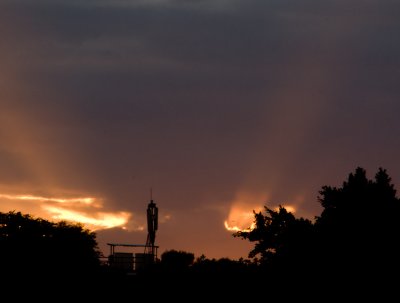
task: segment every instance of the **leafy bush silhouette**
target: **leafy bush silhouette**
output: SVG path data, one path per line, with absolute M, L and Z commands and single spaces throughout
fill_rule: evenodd
M 2 271 L 17 274 L 27 274 L 41 276 L 57 274 L 61 275 L 87 273 L 93 272 L 99 269 L 99 258 L 100 254 L 97 245 L 96 234 L 85 229 L 79 224 L 68 223 L 64 221 L 57 223 L 50 222 L 40 218 L 35 218 L 28 214 L 23 214 L 20 212 L 9 212 L 7 213 L 0 213 L 0 266 Z
M 181 272 L 186 270 L 193 264 L 194 260 L 194 254 L 189 252 L 183 251 L 171 250 L 169 250 L 162 253 L 161 258 L 161 266 L 163 270 L 166 270 L 172 272 Z

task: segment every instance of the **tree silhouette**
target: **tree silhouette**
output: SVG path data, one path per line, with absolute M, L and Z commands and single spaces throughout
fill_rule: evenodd
M 398 267 L 398 255 L 400 251 L 398 247 L 398 239 L 400 235 L 400 222 L 399 218 L 400 202 L 396 195 L 396 191 L 385 169 L 379 168 L 374 180 L 369 180 L 366 175 L 366 171 L 358 166 L 354 173 L 349 174 L 348 178 L 340 188 L 324 186 L 320 192 L 319 201 L 324 209 L 316 221 L 316 228 L 318 232 L 321 246 L 321 255 L 330 260 L 328 269 L 334 272 L 342 271 L 351 272 L 355 274 L 371 272 L 380 272 L 385 269 Z
M 97 247 L 96 234 L 85 229 L 79 224 L 75 224 L 64 222 L 55 223 L 39 218 L 34 218 L 30 215 L 19 212 L 9 212 L 7 213 L 0 213 L 0 267 L 2 271 L 17 274 L 26 274 L 39 276 L 54 275 L 54 274 L 63 275 L 71 274 L 76 275 L 93 272 L 99 268 L 99 252 Z
M 376 174 L 374 180 L 368 180 L 365 169 L 357 167 L 354 173 L 350 173 L 347 179 L 341 187 L 323 186 L 319 194 L 318 200 L 323 208 L 321 215 L 316 217 L 315 223 L 303 218 L 298 219 L 283 207 L 275 211 L 265 206 L 265 213 L 255 213 L 255 228 L 250 231 L 237 232 L 233 235 L 256 243 L 254 248 L 248 255 L 262 265 L 266 265 L 271 274 L 278 276 L 284 271 L 283 277 L 291 277 L 297 279 L 297 283 L 312 283 L 331 293 L 333 289 L 341 294 L 355 287 L 355 280 L 361 287 L 370 286 L 380 290 L 385 289 L 390 285 L 389 274 L 398 274 L 400 250 L 398 243 L 400 234 L 400 201 L 396 196 L 396 192 L 390 178 L 385 169 L 380 168 Z
M 234 234 L 235 237 L 240 237 L 255 243 L 254 249 L 250 251 L 249 258 L 253 258 L 254 262 L 267 267 L 271 270 L 275 266 L 277 270 L 294 266 L 297 267 L 303 263 L 309 256 L 309 251 L 312 244 L 312 240 L 314 236 L 313 224 L 310 220 L 302 218 L 297 219 L 292 213 L 287 211 L 284 207 L 280 206 L 277 211 L 265 206 L 265 215 L 261 212 L 255 213 L 255 228 L 249 231 L 240 231 Z

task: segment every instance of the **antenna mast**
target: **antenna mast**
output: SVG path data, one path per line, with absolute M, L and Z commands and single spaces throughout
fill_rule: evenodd
M 145 249 L 145 253 L 150 254 L 154 256 L 155 254 L 155 240 L 156 232 L 158 228 L 158 209 L 152 198 L 152 187 L 150 190 L 150 203 L 148 204 L 147 213 L 147 222 L 148 232 L 146 244 Z

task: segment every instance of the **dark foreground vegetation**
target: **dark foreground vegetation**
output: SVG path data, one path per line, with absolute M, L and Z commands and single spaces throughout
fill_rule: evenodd
M 2 285 L 22 289 L 33 288 L 33 292 L 21 292 L 20 295 L 35 295 L 40 298 L 52 291 L 71 298 L 79 293 L 92 299 L 121 298 L 174 299 L 191 302 L 201 300 L 213 301 L 214 296 L 224 298 L 224 302 L 255 299 L 270 302 L 292 298 L 323 301 L 369 298 L 377 297 L 381 300 L 396 293 L 399 273 L 400 202 L 390 178 L 385 169 L 379 169 L 374 178 L 368 180 L 365 169 L 357 168 L 340 187 L 323 186 L 319 194 L 319 202 L 323 208 L 322 213 L 313 220 L 297 218 L 283 207 L 275 210 L 265 207 L 265 211 L 254 214 L 256 226 L 253 230 L 235 233 L 235 237 L 254 243 L 254 249 L 249 252 L 248 259 L 233 260 L 227 259 L 211 260 L 203 256 L 197 258 L 190 252 L 172 250 L 164 252 L 159 261 L 134 274 L 128 275 L 124 272 L 112 270 L 99 262 L 100 254 L 97 247 L 96 235 L 79 225 L 64 222 L 53 223 L 16 212 L 0 214 L 0 265 Z

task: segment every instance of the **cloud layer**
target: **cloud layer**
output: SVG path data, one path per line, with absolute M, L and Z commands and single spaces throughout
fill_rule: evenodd
M 227 233 L 224 224 L 242 192 L 269 200 L 240 201 L 249 206 L 287 204 L 296 208 L 296 214 L 312 218 L 320 212 L 317 197 L 320 186 L 327 184 L 337 185 L 357 166 L 364 166 L 371 175 L 381 166 L 387 168 L 397 186 L 400 182 L 399 148 L 400 76 L 399 2 L 387 0 L 357 0 L 343 1 L 289 0 L 139 1 L 131 0 L 53 1 L 3 0 L 0 4 L 0 144 L 0 188 L 2 194 L 61 197 L 66 193 L 101 198 L 108 212 L 139 214 L 143 220 L 149 197 L 149 188 L 154 187 L 154 198 L 164 216 L 171 217 L 159 227 L 160 247 L 182 249 L 213 257 L 246 255 L 247 246 Z M 115 239 L 145 242 L 145 232 L 110 231 L 98 234 L 102 242 Z M 2 200 L 0 210 L 7 211 L 11 206 Z

